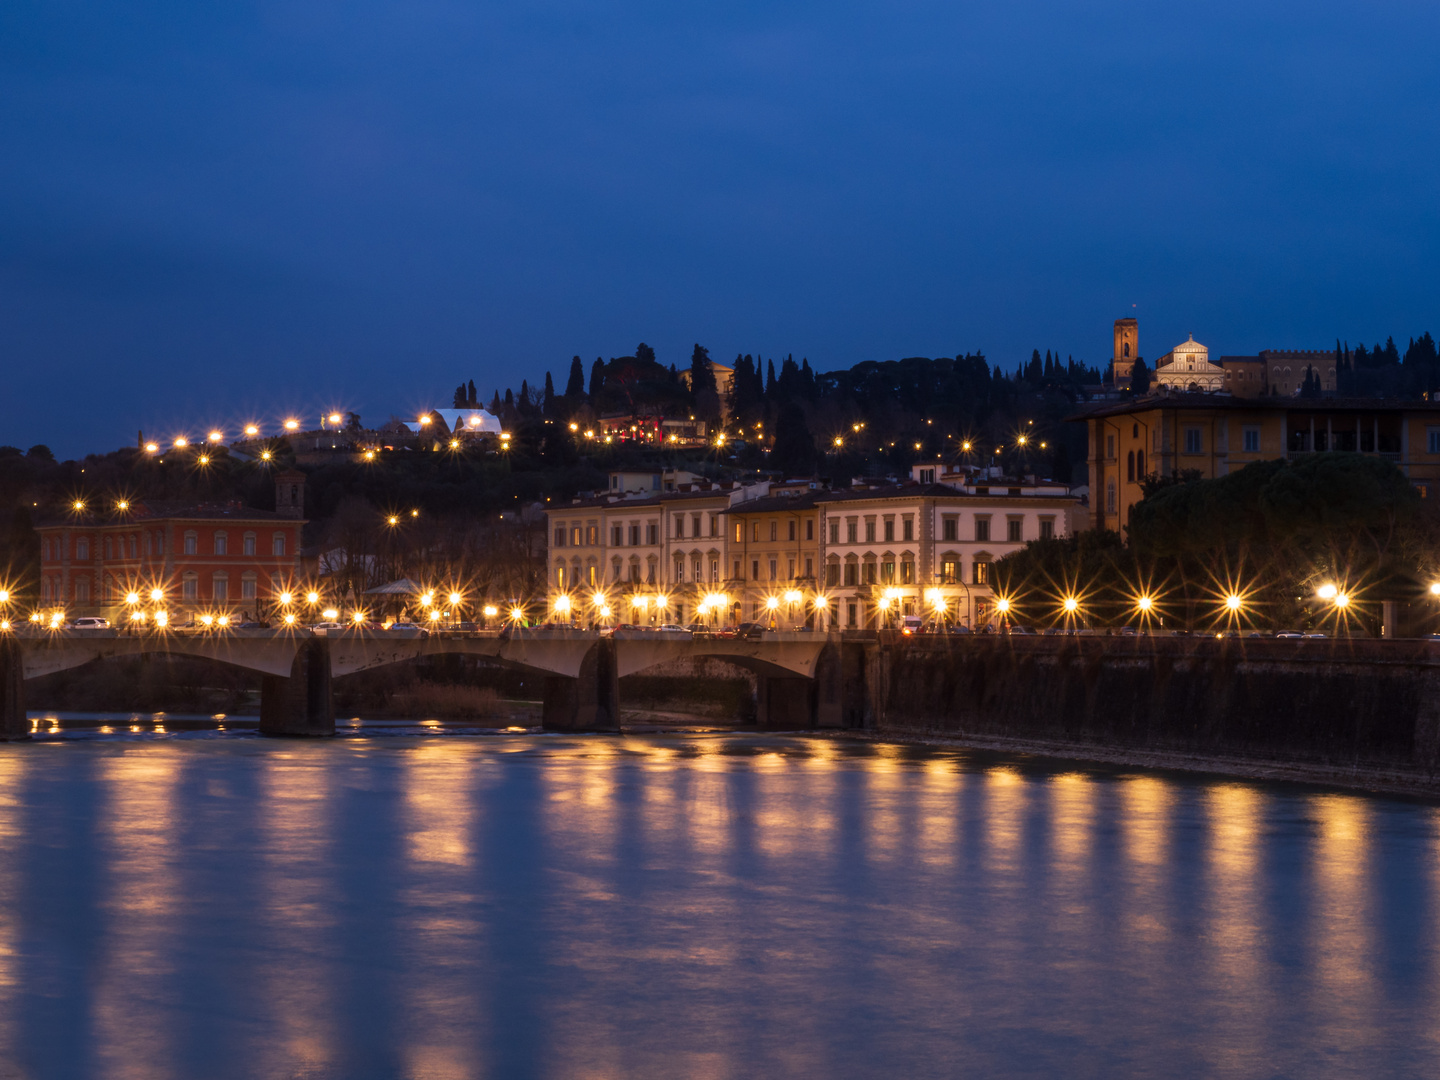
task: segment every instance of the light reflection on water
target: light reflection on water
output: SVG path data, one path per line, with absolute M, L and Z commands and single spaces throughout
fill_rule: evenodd
M 1431 1076 L 1440 1074 L 1440 814 L 1430 805 L 1334 792 L 1029 761 L 955 751 L 753 735 L 441 738 L 401 726 L 388 737 L 278 742 L 169 718 L 158 736 L 151 718 L 111 717 L 79 725 L 57 718 L 58 738 L 0 748 L 0 1077 L 453 1077 L 1036 1076 Z

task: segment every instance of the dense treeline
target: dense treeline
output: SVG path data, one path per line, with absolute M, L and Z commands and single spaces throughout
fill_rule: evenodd
M 569 435 L 569 423 L 591 428 L 605 415 L 696 417 L 727 437 L 723 451 L 707 455 L 717 465 L 846 479 L 853 475 L 904 474 L 915 460 L 964 459 L 1070 479 L 1083 455 L 1083 433 L 1060 424 L 1089 386 L 1099 385 L 1103 373 L 1048 350 L 1007 375 L 979 353 L 865 362 L 845 370 L 817 373 L 806 358 L 773 360 L 744 353 L 733 359 L 728 416 L 722 417 L 722 387 L 716 385 L 708 349 L 696 343 L 684 368 L 660 363 L 652 348 L 642 342 L 631 356 L 595 360 L 587 371 L 580 357 L 573 357 L 563 393 L 557 392 L 553 373 L 546 373 L 542 390 L 522 385 L 493 392 L 488 405 L 521 440 L 528 455 L 563 463 L 582 451 L 593 460 L 610 460 L 625 450 L 583 445 Z M 472 380 L 454 388 L 457 408 L 482 404 Z

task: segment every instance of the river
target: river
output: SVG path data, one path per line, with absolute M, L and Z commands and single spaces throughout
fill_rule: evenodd
M 439 724 L 352 725 L 324 743 L 262 739 L 243 725 L 65 717 L 39 722 L 36 742 L 0 746 L 0 1078 L 463 1078 L 1060 1077 L 1433 1077 L 1440 1074 L 1440 815 L 1431 804 L 1332 791 L 906 746 L 752 734 L 555 735 L 469 732 Z

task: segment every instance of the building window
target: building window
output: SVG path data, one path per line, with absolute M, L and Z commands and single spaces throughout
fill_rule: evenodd
M 972 583 L 976 585 L 984 585 L 988 583 L 989 573 L 989 561 L 984 559 L 977 558 L 973 563 L 972 574 Z
M 883 524 L 883 533 L 885 542 L 893 542 L 895 539 L 894 519 L 886 518 Z
M 1145 461 L 1145 452 L 1143 449 L 1136 452 L 1136 479 L 1143 482 L 1146 474 Z
M 586 542 L 587 546 L 598 546 L 598 542 L 599 530 L 597 525 L 590 525 L 586 527 Z
M 113 545 L 112 538 L 108 536 L 104 538 L 104 557 L 108 560 L 113 558 Z
M 254 600 L 257 596 L 257 578 L 253 575 L 247 575 L 242 579 L 241 586 L 241 596 L 242 600 Z
M 198 576 L 193 574 L 187 574 L 182 581 L 182 599 L 188 601 L 194 601 L 198 600 Z
M 557 588 L 564 589 L 566 582 L 566 569 L 563 563 L 556 566 L 555 574 L 555 581 Z
M 873 561 L 867 561 L 864 565 L 864 583 L 868 585 L 875 585 L 877 578 L 877 564 Z
M 184 533 L 183 542 L 183 551 L 185 555 L 196 555 L 198 550 L 198 537 L 194 531 Z
M 579 526 L 571 527 L 571 536 L 570 538 L 572 546 L 580 546 L 582 533 Z
M 1127 481 L 1132 483 L 1136 480 L 1135 463 L 1135 453 L 1133 450 L 1128 452 L 1127 457 Z
M 636 524 L 629 525 L 629 546 L 640 546 L 640 526 Z
M 941 581 L 945 584 L 954 584 L 957 582 L 958 570 L 958 561 L 953 558 L 947 558 L 941 562 Z
M 1054 536 L 1054 520 L 1050 518 L 1042 518 L 1039 523 L 1039 535 L 1041 539 L 1052 539 Z
M 924 484 L 933 484 L 935 481 L 935 472 L 934 468 L 920 469 L 918 475 L 919 483 Z
M 910 561 L 902 561 L 900 565 L 901 572 L 900 581 L 901 585 L 907 585 L 914 584 L 915 578 L 915 564 Z
M 769 538 L 772 543 L 778 540 L 778 522 L 773 520 L 769 522 Z
M 659 543 L 658 528 L 657 524 L 651 523 L 647 525 L 647 544 L 651 545 L 655 545 Z
M 242 538 L 242 550 L 244 555 L 248 557 L 252 557 L 256 555 L 256 538 L 254 533 L 245 533 Z
M 76 544 L 76 559 L 79 561 L 88 561 L 89 557 L 89 539 L 82 537 L 77 539 Z
M 752 559 L 752 580 L 760 581 L 760 561 L 757 559 Z
M 987 542 L 990 538 L 990 530 L 989 532 L 990 520 L 988 517 L 979 517 L 977 516 L 975 520 L 975 532 L 974 539 L 978 542 Z
M 1106 512 L 1114 515 L 1117 511 L 1117 501 L 1116 486 L 1114 478 L 1109 478 L 1106 483 Z
M 840 564 L 833 562 L 826 565 L 826 585 L 829 587 L 837 587 L 840 583 Z
M 282 534 L 277 534 L 273 537 L 272 548 L 273 556 L 282 557 L 286 554 L 286 537 Z
M 904 541 L 909 542 L 914 540 L 914 522 L 912 518 L 907 517 L 903 519 L 902 537 Z
M 839 522 L 833 521 L 829 523 L 829 543 L 832 545 L 838 545 L 840 542 L 839 538 L 840 534 L 840 527 Z
M 1112 460 L 1115 458 L 1115 436 L 1112 434 L 1106 434 L 1106 460 Z
M 1007 538 L 1009 542 L 1017 543 L 1022 541 L 1023 531 L 1023 519 L 1011 519 L 1007 521 Z
M 954 516 L 946 516 L 942 522 L 942 538 L 947 541 L 956 541 L 958 532 L 958 518 Z
M 854 544 L 858 542 L 858 523 L 854 521 L 847 522 L 847 543 Z
M 769 560 L 769 580 L 774 581 L 778 579 L 778 565 L 777 560 L 773 558 Z
M 1243 448 L 1244 452 L 1251 453 L 1258 453 L 1260 450 L 1260 429 L 1257 427 L 1245 427 L 1242 432 Z
M 223 532 L 217 532 L 214 536 L 214 554 L 218 556 L 222 556 L 227 554 L 228 544 L 227 534 Z
M 1432 427 L 1427 429 L 1427 437 L 1428 453 L 1433 454 L 1440 454 L 1440 428 L 1436 428 Z
M 889 585 L 895 583 L 895 570 L 896 564 L 892 561 L 888 561 L 881 564 L 881 580 L 882 584 Z
M 797 524 L 793 519 L 788 522 L 788 530 L 787 539 L 792 542 L 796 540 L 797 536 Z
M 83 577 L 76 580 L 74 588 L 75 596 L 75 600 L 79 603 L 88 603 L 90 596 L 90 583 L 88 579 Z
M 805 537 L 807 541 L 813 541 L 815 537 L 815 523 L 813 519 L 807 519 L 805 523 L 806 527 L 805 531 L 806 535 Z
M 1202 453 L 1202 430 L 1198 427 L 1187 427 L 1184 431 L 1184 453 L 1189 454 L 1197 454 Z
M 844 567 L 844 586 L 856 586 L 858 583 L 858 564 L 854 562 L 847 562 Z
M 216 574 L 212 580 L 212 598 L 217 601 L 224 601 L 228 599 L 228 577 L 224 574 Z
M 683 557 L 676 557 L 674 564 L 674 582 L 678 584 L 684 582 L 685 578 L 685 565 Z
M 866 543 L 874 543 L 876 539 L 876 528 L 875 521 L 872 519 L 865 522 L 865 539 Z
M 554 546 L 557 548 L 565 547 L 566 531 L 563 526 L 555 527 L 554 534 Z

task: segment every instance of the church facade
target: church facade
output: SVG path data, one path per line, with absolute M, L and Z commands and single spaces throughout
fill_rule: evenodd
M 1225 370 L 1220 364 L 1212 363 L 1209 359 L 1207 347 L 1195 341 L 1192 334 L 1186 342 L 1176 346 L 1172 351 L 1159 358 L 1156 364 L 1155 381 L 1158 386 L 1179 392 L 1215 392 L 1226 389 Z

